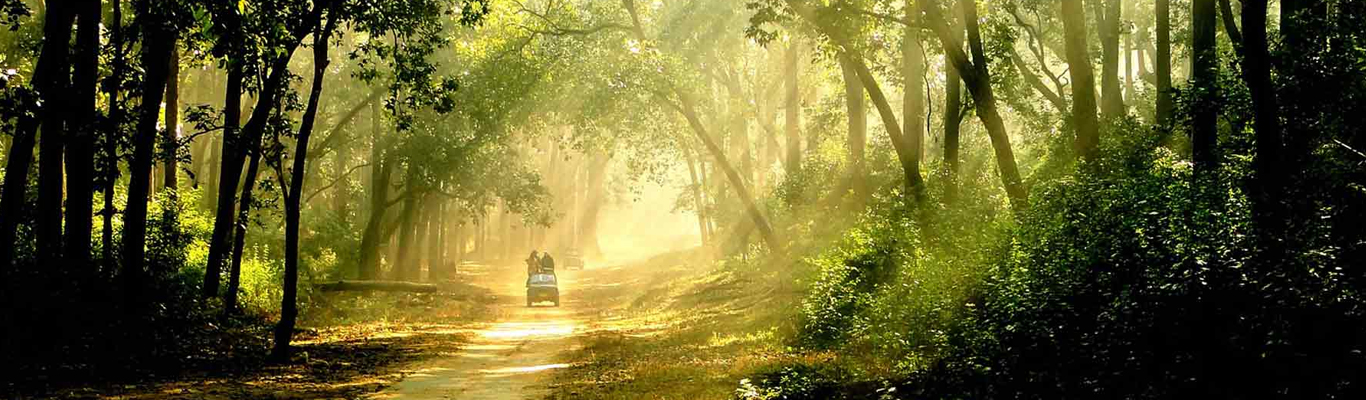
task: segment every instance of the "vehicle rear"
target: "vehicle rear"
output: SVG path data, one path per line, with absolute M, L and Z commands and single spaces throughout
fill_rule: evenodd
M 536 303 L 545 302 L 553 302 L 556 307 L 560 305 L 558 289 L 556 276 L 552 274 L 536 274 L 529 277 L 527 285 L 526 304 L 529 307 Z

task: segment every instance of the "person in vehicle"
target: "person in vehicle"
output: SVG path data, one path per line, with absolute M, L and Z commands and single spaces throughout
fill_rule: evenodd
M 540 259 L 541 265 L 541 273 L 551 274 L 555 274 L 554 264 L 554 260 L 547 251 Z
M 536 250 L 532 250 L 529 256 L 525 261 L 527 266 L 527 272 L 528 276 L 532 275 L 537 273 L 541 267 L 542 262 L 541 258 Z

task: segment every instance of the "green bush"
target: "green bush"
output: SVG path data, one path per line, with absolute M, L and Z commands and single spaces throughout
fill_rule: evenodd
M 1247 166 L 1233 160 L 1216 180 L 1195 180 L 1188 162 L 1154 145 L 1139 131 L 1129 133 L 1127 143 L 1110 143 L 1102 157 L 1067 177 L 1035 187 L 1033 208 L 1022 214 L 1006 250 L 991 265 L 982 284 L 983 302 L 948 334 L 949 352 L 907 383 L 926 398 L 1177 398 L 1198 395 L 1221 398 L 1350 398 L 1361 395 L 1360 371 L 1365 371 L 1362 303 L 1359 260 L 1347 257 L 1360 235 L 1326 234 L 1335 225 L 1359 217 L 1323 210 L 1296 228 L 1297 236 L 1320 239 L 1298 241 L 1285 262 L 1266 263 L 1267 250 L 1255 239 L 1248 200 L 1237 187 L 1217 182 L 1237 182 Z

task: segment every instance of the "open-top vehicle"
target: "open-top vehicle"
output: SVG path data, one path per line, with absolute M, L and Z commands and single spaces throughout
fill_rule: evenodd
M 571 270 L 581 270 L 585 268 L 585 263 L 581 254 L 575 250 L 570 250 L 566 255 L 564 264 L 566 269 Z
M 560 304 L 556 275 L 552 274 L 533 274 L 528 278 L 527 285 L 526 303 L 527 307 L 531 307 L 534 303 L 548 301 L 553 302 L 557 308 Z

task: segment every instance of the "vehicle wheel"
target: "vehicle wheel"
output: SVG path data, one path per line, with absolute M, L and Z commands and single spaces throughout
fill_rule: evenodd
M 560 306 L 560 302 L 558 298 L 554 300 L 554 304 L 557 308 L 558 307 Z
M 532 307 L 533 303 L 529 298 L 526 302 L 526 307 Z

